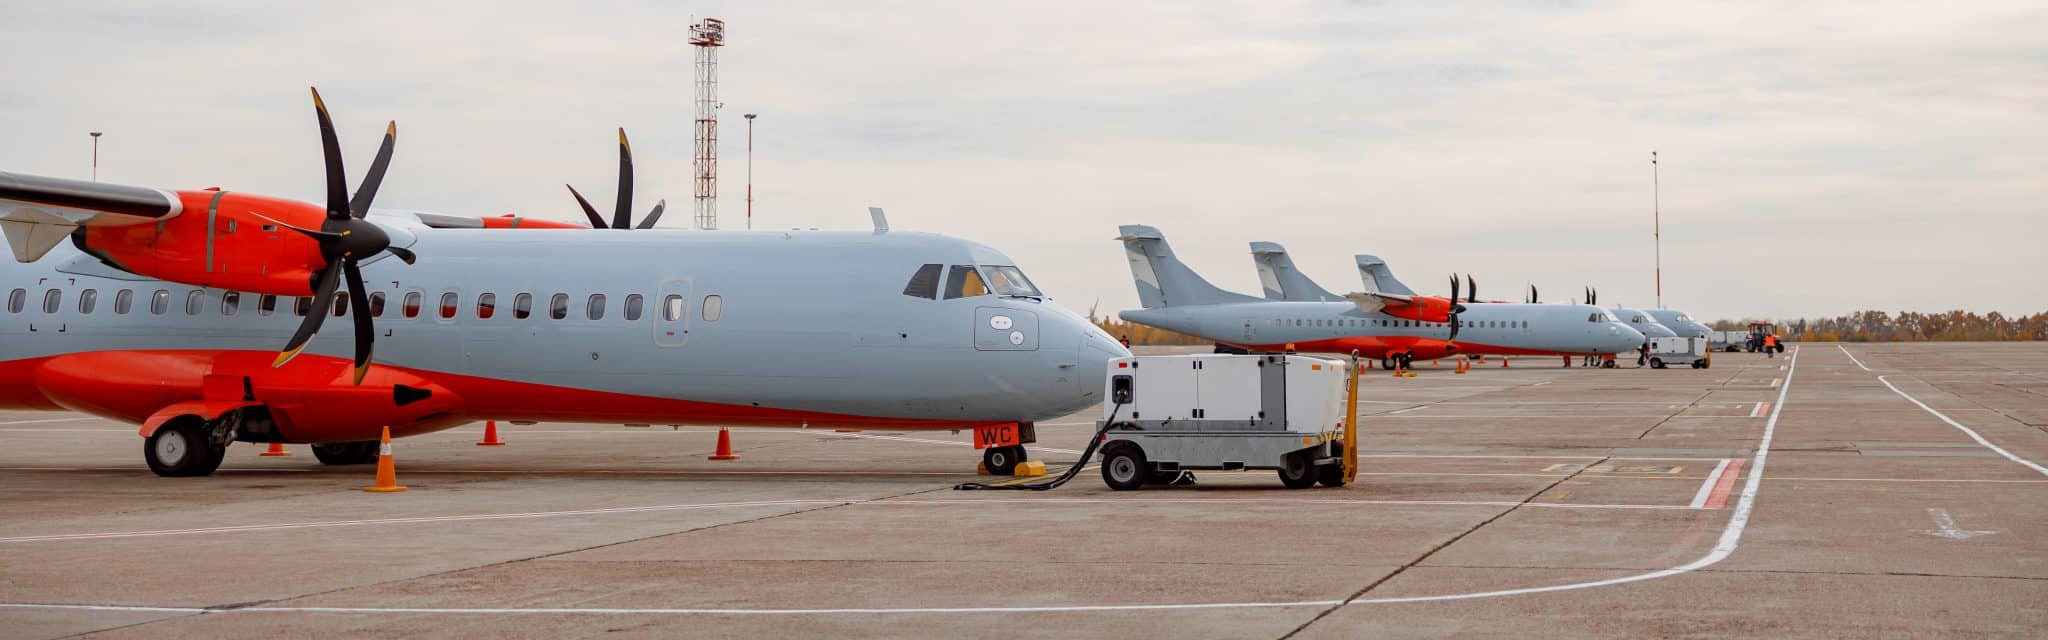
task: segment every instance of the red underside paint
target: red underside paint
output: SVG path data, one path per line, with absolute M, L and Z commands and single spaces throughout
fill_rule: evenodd
M 178 402 L 206 408 L 244 401 L 244 376 L 249 397 L 270 408 L 281 432 L 290 443 L 374 440 L 382 426 L 390 426 L 394 437 L 430 432 L 481 419 L 603 423 L 695 424 L 783 427 L 808 426 L 929 430 L 970 428 L 984 423 L 849 415 L 650 397 L 374 365 L 360 386 L 350 385 L 350 362 L 345 359 L 303 353 L 282 368 L 271 368 L 273 352 L 175 350 L 167 351 L 104 351 L 0 362 L 0 409 L 76 410 L 129 423 L 159 425 L 170 416 L 151 417 Z M 428 398 L 400 406 L 394 401 L 395 384 L 431 392 Z
M 1347 354 L 1356 349 L 1362 358 L 1381 359 L 1397 353 L 1408 353 L 1417 359 L 1436 359 L 1462 354 L 1546 356 L 1551 355 L 1579 355 L 1583 354 L 1521 348 L 1464 341 L 1457 342 L 1455 350 L 1449 349 L 1446 341 L 1429 338 L 1398 336 L 1352 336 L 1335 339 L 1293 343 L 1297 352 Z M 1233 346 L 1258 351 L 1276 352 L 1285 350 L 1286 344 L 1252 344 L 1224 343 Z

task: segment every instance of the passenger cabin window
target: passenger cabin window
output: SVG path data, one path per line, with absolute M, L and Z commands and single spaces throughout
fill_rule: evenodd
M 97 290 L 88 288 L 81 292 L 78 301 L 78 311 L 82 314 L 91 314 L 96 306 L 97 296 Z
M 7 307 L 9 313 L 20 313 L 25 306 L 26 296 L 26 290 L 17 288 L 11 291 L 8 296 Z
M 664 321 L 671 322 L 679 321 L 683 314 L 684 299 L 679 295 L 669 295 L 664 298 L 663 305 L 663 317 Z
M 722 295 L 707 295 L 702 302 L 702 307 L 701 316 L 705 322 L 717 322 L 722 316 Z
M 221 298 L 221 312 L 223 316 L 230 317 L 236 315 L 238 311 L 240 295 L 239 292 L 230 291 L 224 293 Z
M 57 289 L 50 289 L 46 291 L 42 307 L 45 314 L 54 314 L 58 312 L 61 306 L 61 291 Z
M 531 314 L 533 297 L 530 293 L 520 293 L 515 296 L 514 315 L 514 319 L 525 319 L 529 318 Z
M 133 294 L 131 290 L 123 289 L 116 293 L 114 301 L 114 312 L 118 315 L 125 315 L 129 313 L 132 308 Z
M 644 304 L 644 297 L 640 294 L 629 294 L 624 301 L 623 316 L 626 321 L 637 321 L 642 317 Z
M 384 292 L 379 291 L 370 293 L 369 301 L 370 313 L 371 317 L 376 318 L 382 317 L 386 304 L 386 296 Z
M 337 292 L 332 301 L 331 307 L 328 311 L 332 317 L 342 317 L 349 308 L 349 293 L 345 291 Z
M 195 316 L 199 314 L 203 301 L 203 290 L 194 290 L 188 293 L 187 299 L 185 305 L 185 313 L 189 316 Z
M 913 275 L 903 292 L 907 296 L 929 299 L 937 299 L 938 287 L 943 265 L 934 263 L 922 265 Z
M 440 297 L 438 307 L 439 317 L 443 319 L 451 319 L 456 315 L 459 303 L 459 295 L 455 292 L 444 292 Z
M 268 316 L 273 314 L 276 308 L 276 303 L 277 297 L 273 295 L 263 295 L 259 297 L 258 312 L 259 316 Z
M 1009 296 L 1042 297 L 1040 292 L 1016 266 L 983 266 L 987 276 L 989 288 L 999 295 Z
M 602 320 L 605 314 L 606 296 L 602 294 L 592 294 L 587 298 L 586 307 L 586 318 L 590 320 Z
M 988 290 L 974 266 L 970 265 L 952 265 L 946 286 L 945 299 L 953 299 L 986 295 Z
M 157 290 L 152 295 L 150 303 L 150 312 L 154 315 L 162 315 L 167 312 L 170 293 L 166 290 Z
M 403 318 L 415 318 L 419 315 L 423 299 L 423 294 L 418 291 L 409 291 L 404 295 L 401 311 Z
M 295 297 L 293 305 L 293 311 L 294 315 L 302 317 L 308 315 L 312 305 L 312 299 L 308 297 Z
M 495 294 L 490 292 L 480 293 L 476 300 L 476 317 L 480 319 L 488 319 L 492 318 L 495 312 Z
M 568 313 L 569 299 L 569 295 L 562 293 L 558 293 L 551 296 L 550 301 L 549 318 L 556 320 L 566 319 Z

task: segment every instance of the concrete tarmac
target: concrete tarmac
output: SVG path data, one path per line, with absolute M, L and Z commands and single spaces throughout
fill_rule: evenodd
M 735 429 L 739 461 L 708 461 L 715 429 L 551 424 L 500 427 L 508 447 L 475 447 L 481 425 L 396 441 L 400 494 L 364 494 L 372 468 L 321 466 L 302 445 L 288 458 L 259 458 L 263 445 L 237 444 L 212 478 L 157 478 L 144 467 L 135 427 L 73 413 L 0 413 L 0 638 L 309 637 L 739 637 L 786 636 L 1047 637 L 1902 636 L 2043 637 L 2048 627 L 2048 344 L 1801 344 L 1783 357 L 1717 353 L 1711 370 L 1560 368 L 1560 359 L 1491 360 L 1460 376 L 1447 360 L 1405 380 L 1374 370 L 1360 386 L 1366 444 L 1358 483 L 1339 489 L 1284 490 L 1272 472 L 1200 473 L 1196 486 L 1110 492 L 1092 469 L 1054 492 L 954 491 L 979 461 L 968 433 Z M 1033 454 L 1055 472 L 1075 462 L 1099 409 L 1040 425 Z

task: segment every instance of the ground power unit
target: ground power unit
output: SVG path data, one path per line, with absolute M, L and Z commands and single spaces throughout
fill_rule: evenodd
M 1107 398 L 1102 423 L 1102 474 L 1109 487 L 1126 491 L 1148 484 L 1174 484 L 1186 471 L 1275 469 L 1289 488 L 1307 488 L 1319 482 L 1334 487 L 1349 481 L 1346 449 L 1355 408 L 1349 395 L 1356 388 L 1353 373 L 1345 361 L 1297 355 L 1206 355 L 1138 356 L 1113 359 L 1108 363 Z
M 1649 341 L 1648 363 L 1650 367 L 1660 369 L 1676 365 L 1685 365 L 1694 368 L 1708 368 L 1711 362 L 1711 349 L 1709 339 L 1704 337 L 1651 337 Z

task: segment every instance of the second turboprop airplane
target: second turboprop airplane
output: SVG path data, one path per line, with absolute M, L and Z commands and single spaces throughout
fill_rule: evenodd
M 347 191 L 335 131 L 315 93 L 329 186 L 326 206 L 223 190 L 169 191 L 0 172 L 0 222 L 17 262 L 0 263 L 0 409 L 72 410 L 140 425 L 145 460 L 159 476 L 207 475 L 234 441 L 311 443 L 322 463 L 372 462 L 380 427 L 403 437 L 483 419 L 623 423 L 979 429 L 1010 434 L 983 455 L 989 470 L 1002 473 L 1024 458 L 1020 427 L 1098 403 L 1107 360 L 1129 352 L 1082 318 L 1044 298 L 1008 257 L 987 245 L 942 235 L 878 229 L 856 232 L 523 229 L 508 221 L 368 208 L 390 158 L 395 126 L 359 189 Z M 353 324 L 354 340 L 317 331 L 328 316 Z M 630 187 L 621 187 L 620 217 L 630 199 Z
M 1506 312 L 1501 308 L 1515 305 L 1460 305 L 1455 300 L 1381 291 L 1360 292 L 1332 301 L 1271 301 L 1222 290 L 1209 283 L 1177 258 L 1159 230 L 1147 225 L 1126 225 L 1119 228 L 1143 309 L 1120 312 L 1121 319 L 1206 338 L 1225 346 L 1256 351 L 1281 351 L 1291 344 L 1296 350 L 1337 353 L 1359 352 L 1363 357 L 1409 362 L 1463 353 L 1468 344 L 1492 353 L 1541 355 L 1622 353 L 1638 347 L 1644 338 L 1605 311 L 1589 305 L 1555 305 L 1538 313 Z M 1523 348 L 1524 344 L 1539 344 L 1542 348 Z

